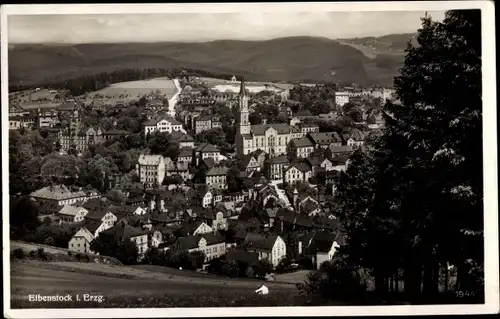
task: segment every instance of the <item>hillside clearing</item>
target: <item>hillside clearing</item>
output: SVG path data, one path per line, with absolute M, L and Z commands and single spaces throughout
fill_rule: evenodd
M 13 302 L 13 307 L 36 307 L 36 303 L 27 302 L 27 295 L 32 294 L 50 295 L 81 294 L 103 295 L 107 302 L 97 305 L 101 307 L 125 306 L 135 303 L 143 304 L 142 300 L 149 300 L 154 303 L 156 307 L 175 306 L 206 306 L 211 302 L 211 306 L 221 306 L 251 304 L 248 298 L 257 298 L 252 293 L 260 283 L 249 280 L 230 280 L 207 278 L 192 278 L 165 274 L 128 267 L 112 266 L 97 264 L 71 263 L 47 263 L 39 262 L 27 263 L 11 263 L 11 291 Z M 276 292 L 273 297 L 263 301 L 265 305 L 291 305 L 295 303 L 297 291 L 294 285 L 290 285 L 269 283 L 271 292 Z M 37 304 L 42 307 L 58 307 L 57 303 Z M 112 277 L 125 274 L 135 277 L 122 278 Z M 61 303 L 59 307 L 68 307 L 68 304 Z M 230 303 L 235 300 L 235 304 Z

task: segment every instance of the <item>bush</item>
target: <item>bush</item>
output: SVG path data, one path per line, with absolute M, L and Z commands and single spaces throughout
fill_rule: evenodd
M 300 255 L 297 261 L 297 263 L 302 267 L 300 268 L 309 269 L 313 269 L 313 264 L 312 259 L 310 256 L 304 255 Z
M 82 258 L 82 255 L 79 253 L 78 252 L 75 256 L 75 257 L 79 262 Z
M 72 252 L 70 251 L 67 252 L 68 256 L 72 256 Z
M 319 270 L 316 270 L 309 273 L 304 284 L 299 284 L 298 287 L 300 294 L 314 300 L 336 300 L 345 298 L 350 299 L 355 299 L 362 295 L 366 290 L 366 285 L 361 280 L 357 267 L 348 262 L 345 258 L 339 258 L 334 261 L 328 261 L 322 264 Z
M 24 250 L 20 248 L 18 248 L 13 251 L 15 258 L 19 259 L 23 259 L 25 256 Z
M 48 260 L 48 256 L 46 252 L 45 252 L 43 248 L 38 248 L 37 253 L 38 257 L 43 260 L 46 261 Z
M 276 272 L 279 273 L 283 273 L 289 270 L 291 263 L 292 263 L 290 259 L 286 257 L 285 257 L 281 259 L 276 268 Z
M 31 257 L 35 257 L 37 253 L 35 250 L 31 250 L 33 251 L 30 251 L 29 256 Z

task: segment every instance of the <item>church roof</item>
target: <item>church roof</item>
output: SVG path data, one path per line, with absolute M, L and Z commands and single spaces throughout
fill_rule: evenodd
M 251 125 L 251 130 L 254 135 L 265 135 L 265 133 L 268 129 L 272 128 L 277 131 L 278 134 L 289 134 L 290 132 L 290 126 L 286 123 L 276 123 L 274 124 L 269 124 Z

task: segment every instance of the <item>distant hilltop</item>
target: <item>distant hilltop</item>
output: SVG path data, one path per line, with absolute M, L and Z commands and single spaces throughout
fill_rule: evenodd
M 17 44 L 9 47 L 9 73 L 11 82 L 20 82 L 34 84 L 49 81 L 59 81 L 99 72 L 109 72 L 126 68 L 176 68 L 181 67 L 201 69 L 207 71 L 234 74 L 244 74 L 247 80 L 277 82 L 281 81 L 324 82 L 345 82 L 372 85 L 392 84 L 392 79 L 402 65 L 406 43 L 413 38 L 414 34 L 403 34 L 378 37 L 333 40 L 317 37 L 292 37 L 261 41 L 241 41 L 225 40 L 197 43 L 166 42 L 162 43 L 130 43 L 62 45 L 56 44 Z M 365 50 L 371 46 L 373 50 Z

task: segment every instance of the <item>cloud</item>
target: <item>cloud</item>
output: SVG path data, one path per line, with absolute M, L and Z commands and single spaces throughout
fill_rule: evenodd
M 267 39 L 290 36 L 315 36 L 331 38 L 369 36 L 379 36 L 387 34 L 415 32 L 421 25 L 420 19 L 425 13 L 420 11 L 404 12 L 284 12 L 218 13 L 128 14 L 74 15 L 21 15 L 8 17 L 8 34 L 10 42 L 17 43 L 70 42 L 74 43 L 97 42 L 110 42 L 205 41 L 221 39 Z M 438 20 L 442 20 L 445 12 L 437 12 L 430 14 Z

